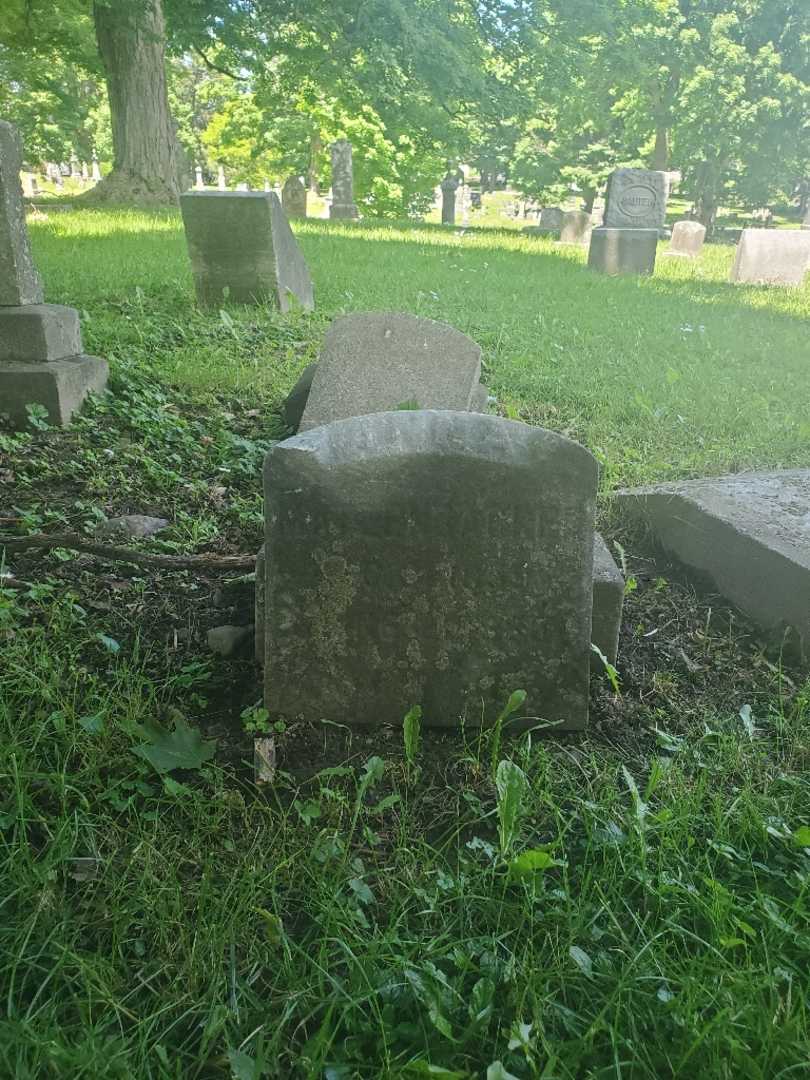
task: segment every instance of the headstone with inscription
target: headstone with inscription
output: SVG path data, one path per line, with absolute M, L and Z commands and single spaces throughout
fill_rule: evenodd
M 103 391 L 107 380 L 107 365 L 102 359 L 83 354 L 78 312 L 73 308 L 43 303 L 42 286 L 31 257 L 20 179 L 22 145 L 16 129 L 9 123 L 0 121 L 0 413 L 8 417 L 14 426 L 23 427 L 28 423 L 28 407 L 32 405 L 45 407 L 51 425 L 66 425 L 90 392 Z
M 592 230 L 589 251 L 588 264 L 591 268 L 610 274 L 633 273 L 650 276 L 654 270 L 658 241 L 663 229 L 666 210 L 667 182 L 665 172 L 635 169 L 617 169 L 610 175 L 608 182 L 603 225 Z
M 273 714 L 370 726 L 397 724 L 415 703 L 422 707 L 424 724 L 443 727 L 492 723 L 514 689 L 528 692 L 516 727 L 534 726 L 540 720 L 563 729 L 581 729 L 587 722 L 597 464 L 587 450 L 556 433 L 494 416 L 452 411 L 402 410 L 337 421 L 277 444 L 268 454 L 264 469 L 266 537 L 264 576 L 265 705 Z
M 743 231 L 737 246 L 734 263 L 731 270 L 730 281 L 738 283 L 763 284 L 789 286 L 801 286 L 810 267 L 810 232 L 802 229 L 791 230 L 783 229 L 756 229 L 748 228 Z
M 354 201 L 352 146 L 348 140 L 342 139 L 333 143 L 330 148 L 332 168 L 332 201 L 330 207 L 330 218 L 339 219 L 355 219 L 359 217 L 358 209 Z
M 233 192 L 197 191 L 181 194 L 180 203 L 198 302 L 204 306 L 217 306 L 227 300 L 242 303 L 272 302 L 286 313 L 295 301 L 308 311 L 314 307 L 313 287 L 309 272 L 276 193 L 241 191 Z
M 286 180 L 282 190 L 281 198 L 283 208 L 288 218 L 307 218 L 307 189 L 298 176 L 291 176 Z

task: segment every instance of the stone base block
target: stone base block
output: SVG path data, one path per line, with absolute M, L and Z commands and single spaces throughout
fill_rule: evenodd
M 48 413 L 48 422 L 55 426 L 66 426 L 75 412 L 80 408 L 89 393 L 99 393 L 105 389 L 108 376 L 108 364 L 101 358 L 85 355 L 79 355 L 45 363 L 26 363 L 18 362 L 0 363 L 0 414 L 8 416 L 15 427 L 24 428 L 28 422 L 27 405 L 32 404 L 44 406 Z
M 51 304 L 32 304 L 24 306 L 0 307 L 0 362 L 50 362 L 82 354 L 81 332 L 78 312 L 75 308 Z
M 616 663 L 625 587 L 624 579 L 601 535 L 596 534 L 594 540 L 593 597 L 591 639 L 612 665 Z M 594 674 L 604 671 L 604 666 L 599 656 L 593 652 L 591 659 L 591 669 Z
M 659 234 L 658 229 L 644 229 L 601 227 L 592 230 L 588 259 L 588 266 L 601 272 L 613 275 L 628 273 L 646 275 L 652 275 L 654 270 Z

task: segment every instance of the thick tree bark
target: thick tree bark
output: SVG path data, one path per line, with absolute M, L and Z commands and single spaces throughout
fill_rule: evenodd
M 94 0 L 93 11 L 97 42 L 105 73 L 110 107 L 114 158 L 113 171 L 99 183 L 92 193 L 93 200 L 147 204 L 171 204 L 177 202 L 180 188 L 178 180 L 178 146 L 168 103 L 165 64 L 165 28 L 161 0 L 142 0 L 137 4 L 126 0 Z
M 667 171 L 669 168 L 669 133 L 667 127 L 659 125 L 656 129 L 656 134 L 652 162 L 652 168 L 655 170 Z

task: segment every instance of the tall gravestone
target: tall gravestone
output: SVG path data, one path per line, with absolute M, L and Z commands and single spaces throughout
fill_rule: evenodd
M 675 223 L 673 227 L 669 250 L 664 255 L 687 258 L 696 258 L 701 252 L 705 240 L 706 228 L 699 221 L 683 220 Z
M 333 143 L 330 148 L 332 168 L 332 202 L 330 206 L 330 217 L 337 219 L 355 219 L 359 217 L 358 209 L 354 201 L 352 146 L 348 140 L 342 139 Z
M 633 169 L 617 169 L 609 176 L 603 225 L 592 230 L 588 263 L 592 268 L 609 274 L 632 273 L 651 275 L 654 269 L 658 240 L 664 225 L 666 211 L 667 185 L 666 173 L 659 171 Z
M 308 311 L 314 307 L 313 285 L 307 267 L 277 196 L 272 192 L 195 192 L 181 194 L 180 203 L 198 302 L 204 306 L 216 306 L 227 300 L 240 303 L 259 303 L 271 301 L 285 313 L 295 300 Z
M 730 276 L 731 282 L 790 286 L 800 286 L 810 268 L 810 232 L 802 230 L 753 229 L 749 228 L 743 230 L 738 243 Z
M 452 173 L 448 172 L 441 182 L 442 203 L 441 210 L 441 218 L 442 224 L 455 225 L 456 203 L 456 193 L 459 186 L 459 181 Z
M 307 218 L 307 190 L 298 176 L 290 176 L 285 182 L 281 194 L 282 206 L 288 218 Z
M 481 349 L 473 340 L 449 325 L 404 313 L 392 312 L 352 313 L 334 321 L 328 329 L 299 428 L 303 431 L 349 417 L 392 410 L 402 406 L 421 409 L 449 409 L 468 410 L 475 406 L 481 366 Z
M 582 728 L 587 721 L 597 463 L 584 448 L 555 433 L 496 417 L 460 412 L 405 410 L 337 421 L 278 444 L 267 455 L 264 472 L 266 529 L 265 592 L 265 704 L 273 713 L 372 726 L 400 722 L 411 705 L 420 704 L 425 724 L 450 727 L 491 722 L 514 689 L 527 690 L 523 724 L 534 725 L 538 718 L 567 729 Z
M 100 392 L 107 384 L 107 365 L 103 360 L 83 354 L 78 312 L 72 308 L 44 303 L 41 282 L 33 264 L 26 225 L 20 180 L 22 146 L 17 131 L 11 124 L 0 121 L 0 413 L 7 415 L 15 426 L 24 426 L 28 420 L 27 405 L 39 405 L 47 408 L 49 423 L 65 426 L 90 392 Z

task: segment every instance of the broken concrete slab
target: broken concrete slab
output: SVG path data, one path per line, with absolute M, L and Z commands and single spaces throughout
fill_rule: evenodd
M 644 524 L 663 549 L 701 577 L 766 631 L 781 633 L 785 628 L 795 633 L 805 654 L 810 651 L 810 469 L 737 474 L 620 491 L 616 496 L 617 509 L 629 520 Z
M 625 589 L 625 581 L 602 536 L 597 533 L 594 538 L 593 591 L 592 625 L 591 639 L 610 664 L 615 665 L 618 653 L 618 645 Z M 596 653 L 592 653 L 591 666 L 593 673 L 604 671 L 603 661 Z

